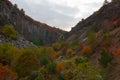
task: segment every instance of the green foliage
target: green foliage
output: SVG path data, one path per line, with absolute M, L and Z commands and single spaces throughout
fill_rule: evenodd
M 93 50 L 98 44 L 98 41 L 95 33 L 91 30 L 89 30 L 88 33 L 88 42 L 91 46 Z
M 69 58 L 73 56 L 74 55 L 74 51 L 71 49 L 67 49 L 66 54 L 67 57 Z
M 2 30 L 2 32 L 5 36 L 13 39 L 17 39 L 17 35 L 18 36 L 16 31 L 12 25 L 5 25 Z
M 77 65 L 81 63 L 86 63 L 87 62 L 87 58 L 83 56 L 79 56 L 75 58 L 75 62 Z
M 52 46 L 55 51 L 59 51 L 61 48 L 61 43 L 57 42 L 52 45 Z
M 11 52 L 10 54 L 9 51 L 10 49 L 15 48 L 14 46 L 8 43 L 2 43 L 4 44 L 0 44 L 0 62 L 1 62 L 5 65 L 10 65 L 13 59 L 14 54 Z
M 75 46 L 77 45 L 76 41 L 75 44 L 71 45 L 71 43 L 60 43 L 58 42 L 54 47 L 52 44 L 52 47 L 48 46 L 42 46 L 35 48 L 36 47 L 20 48 L 16 48 L 10 44 L 8 43 L 0 44 L 0 63 L 7 65 L 13 69 L 14 72 L 15 70 L 19 78 L 19 80 L 56 80 L 103 80 L 103 77 L 106 77 L 106 75 L 102 69 L 97 66 L 96 66 L 89 61 L 89 57 L 75 55 L 77 54 L 77 50 L 75 47 L 73 50 L 73 45 Z M 91 54 L 91 47 L 89 46 L 84 46 L 82 52 L 84 53 Z M 102 54 L 100 60 L 104 65 L 104 61 L 110 61 L 110 58 L 107 58 L 110 56 L 103 55 L 102 57 Z M 59 51 L 58 52 L 62 53 L 58 55 L 63 57 L 64 58 L 58 59 L 54 58 L 55 52 Z M 101 53 L 108 53 L 106 50 Z M 66 55 L 66 53 L 68 57 L 65 57 Z M 5 62 L 6 64 L 3 63 Z M 57 48 L 56 46 L 57 44 Z
M 57 73 L 56 72 L 56 63 L 54 62 L 49 63 L 46 67 L 46 68 L 48 72 L 48 73 L 53 74 Z
M 97 67 L 90 64 L 92 63 L 87 62 L 85 63 L 80 64 L 77 66 L 77 70 L 73 73 L 77 75 L 74 75 L 74 76 L 73 80 L 103 80 L 103 78 L 99 70 L 100 69 L 95 68 Z
M 38 46 L 42 46 L 43 45 L 43 41 L 41 39 L 35 38 L 30 41 L 34 42 L 32 43 Z
M 20 77 L 24 77 L 31 74 L 31 72 L 37 70 L 39 66 L 39 62 L 40 63 L 37 57 L 36 52 L 35 54 L 33 49 L 24 49 L 23 52 L 23 54 L 19 57 L 17 62 L 15 66 L 15 69 L 19 76 Z
M 109 53 L 108 50 L 104 49 L 103 48 L 101 55 L 101 59 L 100 57 L 99 61 L 103 67 L 107 67 L 110 62 L 112 61 L 112 57 Z
M 38 58 L 40 62 L 41 66 L 46 65 L 53 60 L 53 57 L 54 51 L 52 47 L 41 47 L 40 46 L 39 51 L 37 54 Z
M 72 41 L 71 44 L 70 42 L 71 46 L 76 46 L 80 43 L 76 40 Z
M 96 23 L 95 22 L 92 26 L 92 30 L 95 32 L 98 32 L 100 28 L 99 26 L 101 26 Z

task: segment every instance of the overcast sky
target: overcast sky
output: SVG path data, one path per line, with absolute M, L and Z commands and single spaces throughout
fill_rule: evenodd
M 70 27 L 74 27 L 82 18 L 86 18 L 91 15 L 94 11 L 98 10 L 103 4 L 104 0 L 11 0 L 13 4 L 17 4 L 19 8 L 23 8 L 24 9 L 26 14 L 32 17 L 32 18 L 41 22 L 43 22 L 51 26 L 52 26 L 62 29 L 69 31 L 72 28 Z M 107 0 L 109 1 L 111 0 Z

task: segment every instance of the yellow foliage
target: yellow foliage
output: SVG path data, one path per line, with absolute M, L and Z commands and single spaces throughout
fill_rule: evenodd
M 67 49 L 66 56 L 68 57 L 72 57 L 74 55 L 74 51 L 71 49 Z
M 5 36 L 13 39 L 17 39 L 17 33 L 13 26 L 11 25 L 5 25 L 2 30 L 2 32 Z
M 59 57 L 60 56 L 60 52 L 55 52 L 53 56 L 54 58 L 55 59 Z

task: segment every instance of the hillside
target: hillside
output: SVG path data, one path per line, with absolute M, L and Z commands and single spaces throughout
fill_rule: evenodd
M 68 34 L 68 38 L 67 40 L 69 41 L 78 39 L 79 40 L 83 40 L 85 39 L 87 35 L 87 31 L 91 28 L 93 28 L 93 30 L 97 33 L 98 33 L 102 30 L 106 28 L 108 28 L 112 30 L 116 29 L 116 28 L 120 27 L 120 14 L 119 16 L 120 12 L 120 1 L 118 0 L 114 0 L 110 3 L 108 3 L 102 6 L 98 11 L 94 12 L 91 16 L 86 19 L 81 21 L 74 27 L 72 29 Z

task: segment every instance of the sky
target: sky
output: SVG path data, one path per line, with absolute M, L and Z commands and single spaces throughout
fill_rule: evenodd
M 29 15 L 31 17 L 36 20 L 47 24 L 53 27 L 55 27 L 68 31 L 70 31 L 72 27 L 73 27 L 80 21 L 84 18 L 84 19 L 88 17 L 100 8 L 103 4 L 104 0 L 10 0 L 13 4 L 17 4 L 20 9 L 23 8 L 25 12 L 25 14 Z M 111 0 L 107 0 L 109 1 Z

